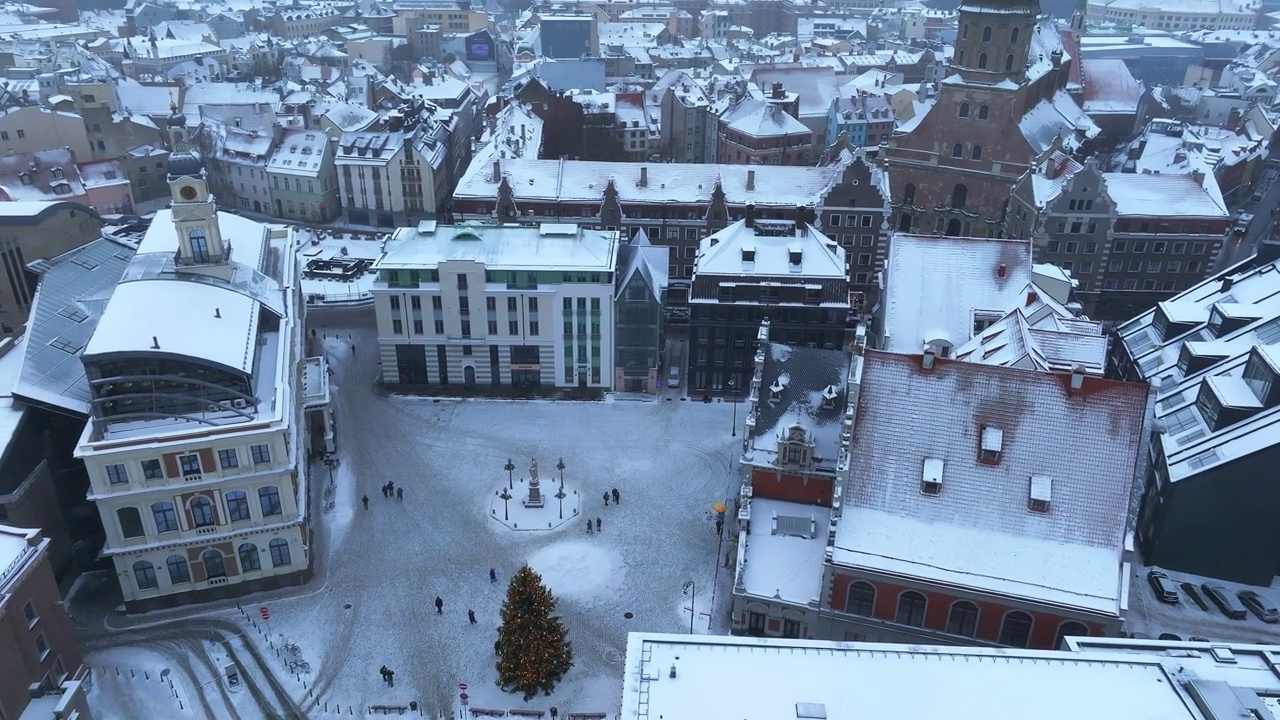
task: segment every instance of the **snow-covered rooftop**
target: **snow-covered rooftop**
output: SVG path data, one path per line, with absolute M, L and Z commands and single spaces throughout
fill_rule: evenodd
M 742 535 L 745 546 L 744 560 L 740 577 L 744 591 L 750 595 L 766 598 L 776 598 L 795 605 L 803 606 L 820 600 L 825 555 L 831 516 L 830 508 L 762 498 L 746 500 L 746 507 L 752 522 L 752 533 Z M 808 537 L 774 532 L 775 518 L 798 518 L 811 521 L 812 534 Z
M 1067 150 L 1074 152 L 1084 140 L 1091 139 L 1099 135 L 1100 129 L 1065 91 L 1057 91 L 1051 100 L 1043 100 L 1028 111 L 1019 121 L 1019 128 L 1027 142 L 1036 153 L 1044 152 L 1052 146 L 1055 139 L 1059 139 Z
M 790 346 L 779 343 L 768 343 L 763 347 L 764 363 L 760 384 L 761 399 L 754 407 L 754 425 L 749 428 L 743 462 L 776 467 L 780 442 L 785 439 L 789 428 L 800 425 L 814 443 L 813 456 L 814 469 L 835 473 L 842 419 L 847 403 L 847 387 L 851 356 L 842 350 Z M 825 402 L 824 392 L 832 396 L 831 402 Z
M 275 151 L 267 162 L 267 169 L 271 172 L 309 176 L 313 177 L 318 175 L 324 160 L 329 136 L 318 130 L 292 130 L 285 133 Z
M 1071 376 L 939 359 L 926 371 L 919 356 L 867 350 L 863 367 L 851 455 L 854 461 L 833 546 L 832 562 L 1097 613 L 1104 617 L 1118 617 L 1126 606 L 1126 571 L 1122 561 L 1128 505 L 1145 415 L 1147 386 L 1083 376 L 1081 388 L 1073 390 Z M 1051 478 L 1052 496 L 1046 512 L 1031 511 L 1028 501 L 1032 476 Z M 929 458 L 944 461 L 940 494 L 921 493 L 921 468 Z M 979 458 L 979 436 L 997 455 Z
M 1210 181 L 1217 188 L 1217 182 L 1208 174 L 1198 175 L 1191 173 L 1169 174 L 1121 173 L 1103 173 L 1107 194 L 1115 204 L 1118 216 L 1145 216 L 1167 218 L 1225 218 L 1229 216 L 1227 208 L 1220 195 L 1212 192 L 1206 186 Z
M 8 597 L 14 593 L 11 583 L 34 557 L 41 547 L 48 543 L 47 539 L 35 544 L 34 539 L 41 531 L 37 529 L 23 529 L 0 524 L 0 597 Z
M 375 266 L 379 269 L 413 269 L 430 268 L 450 260 L 474 260 L 493 270 L 537 269 L 598 272 L 613 272 L 617 268 L 618 232 L 586 229 L 573 224 L 545 224 L 535 227 L 519 225 L 489 225 L 470 223 L 458 225 L 439 225 L 433 221 L 426 221 L 415 227 L 399 228 L 387 242 L 384 251 Z
M 810 278 L 846 278 L 845 250 L 813 226 L 805 224 L 798 227 L 791 221 L 754 220 L 750 225 L 744 218 L 700 240 L 694 277 L 701 275 L 751 277 L 783 277 L 794 275 Z

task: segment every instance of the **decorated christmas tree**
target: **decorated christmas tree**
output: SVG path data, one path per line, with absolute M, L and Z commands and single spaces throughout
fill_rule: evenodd
M 499 629 L 497 644 L 499 685 L 508 692 L 523 692 L 526 702 L 540 691 L 548 695 L 573 664 L 571 647 L 566 638 L 567 632 L 560 618 L 552 615 L 556 606 L 556 600 L 542 582 L 541 576 L 525 564 L 511 579 L 506 599 L 501 610 L 502 625 Z

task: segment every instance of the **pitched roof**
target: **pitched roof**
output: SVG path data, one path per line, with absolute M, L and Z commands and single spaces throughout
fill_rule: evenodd
M 1071 390 L 1071 376 L 937 359 L 931 371 L 922 370 L 920 356 L 866 351 L 850 454 L 855 460 L 845 492 L 843 516 L 835 535 L 833 561 L 839 563 L 1117 616 L 1125 606 L 1126 571 L 1122 563 L 1130 490 L 1140 449 L 1147 385 L 1084 377 L 1081 389 Z M 1050 493 L 1048 512 L 1033 512 L 1028 509 L 1031 478 L 1048 478 Z M 922 494 L 922 469 L 928 460 L 942 461 L 940 493 Z M 997 436 L 998 460 L 992 464 L 979 461 L 980 435 Z
M 760 400 L 755 407 L 754 424 L 748 431 L 747 448 L 743 456 L 744 461 L 764 465 L 776 464 L 779 442 L 791 426 L 800 425 L 810 434 L 814 444 L 814 468 L 834 473 L 839 450 L 841 420 L 847 404 L 847 386 L 852 354 L 843 351 L 787 345 L 771 342 L 763 346 L 764 360 L 760 386 Z M 824 392 L 830 394 L 833 400 L 828 407 L 824 407 Z M 772 399 L 774 387 L 779 388 L 776 400 Z
M 1205 185 L 1211 176 L 1199 176 L 1192 174 L 1103 173 L 1107 194 L 1115 204 L 1117 214 L 1121 216 L 1149 216 L 1165 218 L 1226 218 L 1229 214 L 1219 195 L 1215 196 Z

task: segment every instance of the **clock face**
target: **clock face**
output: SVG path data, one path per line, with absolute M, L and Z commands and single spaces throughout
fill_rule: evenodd
M 182 199 L 190 201 L 195 199 L 197 195 L 197 191 L 194 187 L 187 185 L 189 186 L 184 186 L 180 189 L 179 193 Z

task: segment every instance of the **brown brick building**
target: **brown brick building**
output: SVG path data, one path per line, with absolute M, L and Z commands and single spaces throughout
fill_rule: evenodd
M 1099 131 L 1064 90 L 1072 58 L 1065 53 L 1061 38 L 1051 22 L 1038 23 L 1038 0 L 992 0 L 961 5 L 955 55 L 941 83 L 936 104 L 916 121 L 909 122 L 887 141 L 881 152 L 893 182 L 894 227 L 900 231 L 983 237 L 1000 236 L 1011 187 L 1029 164 L 1061 145 L 1073 150 Z

